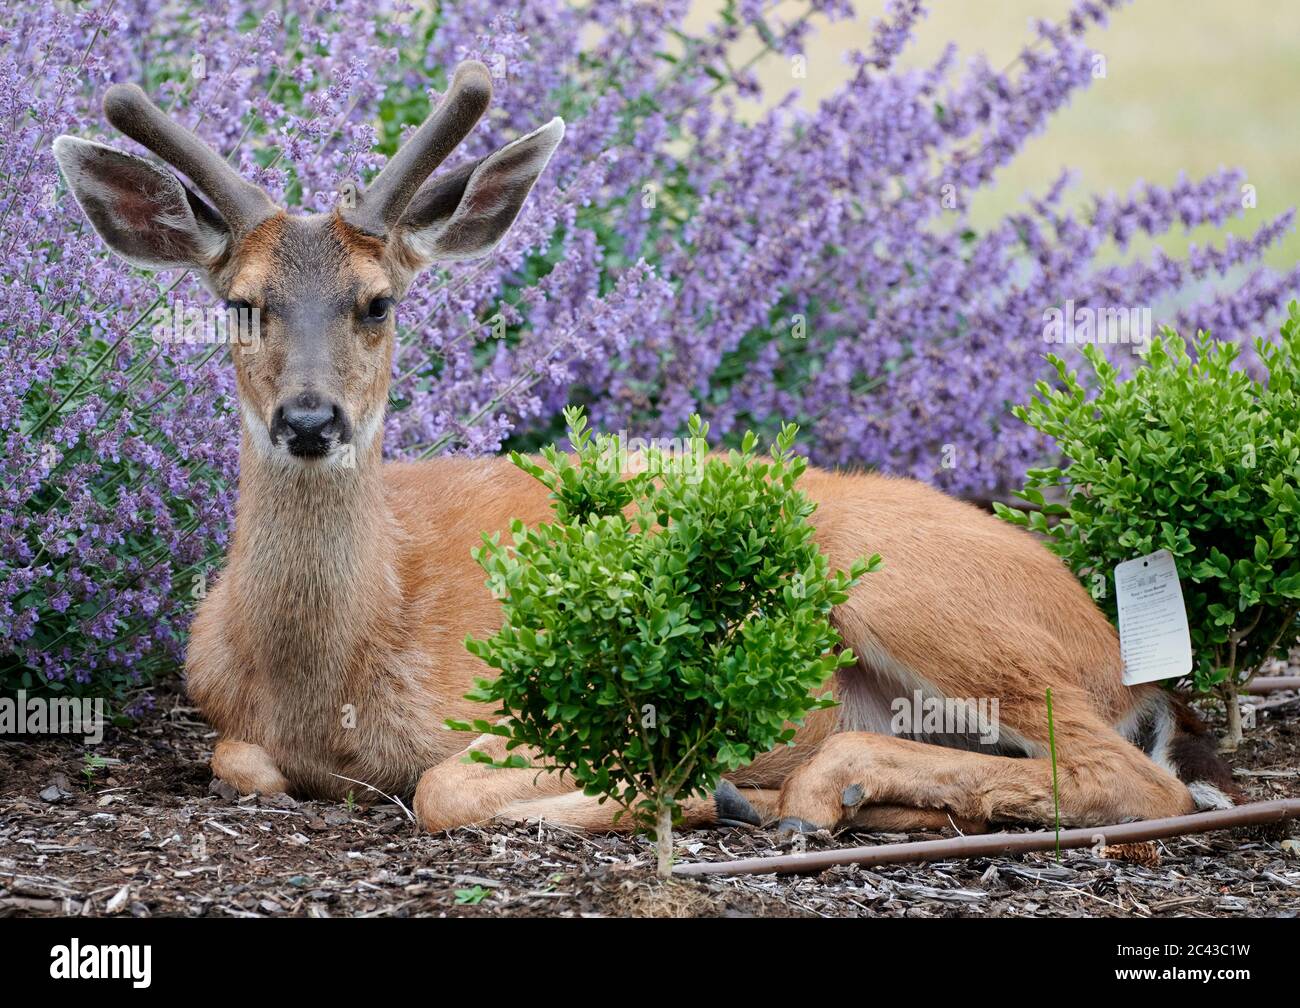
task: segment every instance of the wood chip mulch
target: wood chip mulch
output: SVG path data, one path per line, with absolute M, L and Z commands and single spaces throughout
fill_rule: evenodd
M 89 768 L 80 739 L 0 739 L 0 916 L 657 916 L 1156 917 L 1296 916 L 1300 911 L 1300 822 L 1062 854 L 943 862 L 881 868 L 839 867 L 811 876 L 708 877 L 662 883 L 653 876 L 653 852 L 644 837 L 581 834 L 547 824 L 458 830 L 446 835 L 423 835 L 396 804 L 348 807 L 279 796 L 240 798 L 212 780 L 207 764 L 214 734 L 179 697 L 163 696 L 157 711 L 129 730 L 112 729 L 94 752 L 108 764 Z M 1230 763 L 1253 800 L 1300 796 L 1300 694 L 1260 696 L 1256 724 Z M 774 854 L 773 836 L 762 830 L 724 829 L 677 836 L 679 860 L 714 860 Z M 863 834 L 833 838 L 836 846 L 933 838 L 940 834 Z

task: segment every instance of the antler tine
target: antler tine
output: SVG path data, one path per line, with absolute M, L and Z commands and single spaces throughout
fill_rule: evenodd
M 168 117 L 135 84 L 114 84 L 106 93 L 103 105 L 105 114 L 112 125 L 153 152 L 189 177 L 203 194 L 213 202 L 233 232 L 246 233 L 275 212 L 275 208 L 266 194 L 257 186 L 245 180 L 223 159 L 197 136 Z
M 357 202 L 356 207 L 341 212 L 347 222 L 365 233 L 383 237 L 395 226 L 418 189 L 434 170 L 462 141 L 486 110 L 492 95 L 491 77 L 486 67 L 478 61 L 465 61 L 458 66 L 448 89 L 437 109 L 429 116 L 415 134 L 392 158 Z

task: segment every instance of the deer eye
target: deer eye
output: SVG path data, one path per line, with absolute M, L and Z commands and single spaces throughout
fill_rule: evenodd
M 386 320 L 394 304 L 394 299 L 390 297 L 380 297 L 372 300 L 366 308 L 363 320 L 368 323 L 377 323 Z

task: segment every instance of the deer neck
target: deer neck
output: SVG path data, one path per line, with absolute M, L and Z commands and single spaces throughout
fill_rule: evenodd
M 230 601 L 241 613 L 256 660 L 279 678 L 298 677 L 318 683 L 324 678 L 340 679 L 354 673 L 365 648 L 390 637 L 384 624 L 400 610 L 400 587 L 397 575 L 398 530 L 385 496 L 381 472 L 381 429 L 374 431 L 367 446 L 358 444 L 353 465 L 301 464 L 268 451 L 244 418 L 239 489 L 230 567 L 234 580 Z

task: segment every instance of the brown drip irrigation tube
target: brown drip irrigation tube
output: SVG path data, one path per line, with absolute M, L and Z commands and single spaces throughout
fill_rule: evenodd
M 1259 677 L 1251 681 L 1247 686 L 1243 687 L 1242 691 L 1249 694 L 1262 695 L 1281 690 L 1300 690 L 1300 675 L 1294 676 L 1275 676 Z
M 965 836 L 947 839 L 806 852 L 781 856 L 742 859 L 726 862 L 700 862 L 677 865 L 673 870 L 678 875 L 796 873 L 819 871 L 835 866 L 854 864 L 871 866 L 909 862 L 925 862 L 957 858 L 984 857 L 1052 850 L 1057 846 L 1057 835 L 1053 830 L 1027 833 L 1001 833 Z M 1212 831 L 1229 827 L 1277 822 L 1300 817 L 1300 799 L 1281 799 L 1174 817 L 1097 827 L 1064 830 L 1058 835 L 1061 849 L 1090 847 L 1100 842 L 1107 844 L 1130 843 Z

